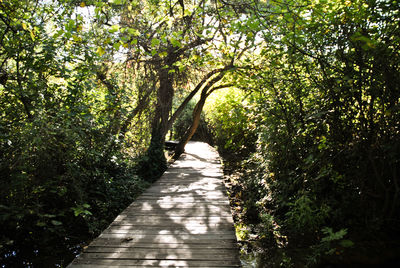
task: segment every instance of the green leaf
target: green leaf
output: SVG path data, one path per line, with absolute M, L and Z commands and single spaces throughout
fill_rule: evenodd
M 105 53 L 105 52 L 104 48 L 100 47 L 98 47 L 96 52 L 99 56 L 103 56 Z
M 181 42 L 172 37 L 171 37 L 170 41 L 173 46 L 176 47 L 181 47 Z
M 159 54 L 160 57 L 164 57 L 168 56 L 168 53 L 165 51 L 164 51 L 160 53 Z
M 62 222 L 54 220 L 51 220 L 51 223 L 56 226 L 62 225 Z
M 42 227 L 46 226 L 46 223 L 42 221 L 38 221 L 36 224 L 36 226 Z
M 121 45 L 121 43 L 119 42 L 115 43 L 114 42 L 113 46 L 116 50 L 120 50 L 119 49 Z
M 344 240 L 343 240 L 338 243 L 343 247 L 347 248 L 352 247 L 354 246 L 354 242 L 350 240 L 346 240 L 348 239 Z
M 139 36 L 140 34 L 140 32 L 136 29 L 132 28 L 128 28 L 127 30 L 129 34 L 133 35 L 134 36 Z
M 117 5 L 120 5 L 124 4 L 125 1 L 123 0 L 109 0 L 109 3 Z
M 116 24 L 117 25 L 112 25 L 109 30 L 110 33 L 113 33 L 118 31 L 120 27 L 120 26 Z
M 72 35 L 73 40 L 76 42 L 81 42 L 82 41 L 81 37 L 80 37 L 76 35 Z
M 153 46 L 158 46 L 160 44 L 160 40 L 156 39 L 152 39 L 151 44 Z
M 35 35 L 33 31 L 32 30 L 29 31 L 30 33 L 31 38 L 34 42 L 35 38 Z
M 320 240 L 323 242 L 327 242 L 331 241 L 338 240 L 342 239 L 347 233 L 347 229 L 345 228 L 340 230 L 336 232 L 333 232 L 332 228 L 326 227 L 322 229 L 322 232 L 327 235 Z

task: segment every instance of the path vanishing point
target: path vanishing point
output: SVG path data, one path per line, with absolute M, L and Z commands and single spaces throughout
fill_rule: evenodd
M 100 236 L 90 243 L 88 247 L 67 268 L 138 267 L 241 267 L 238 255 L 238 251 L 231 212 L 225 188 L 222 181 L 223 174 L 218 154 L 214 149 L 205 143 L 197 142 L 191 142 L 185 147 L 185 152 L 180 159 L 174 162 L 156 183 L 148 189 L 120 214 Z

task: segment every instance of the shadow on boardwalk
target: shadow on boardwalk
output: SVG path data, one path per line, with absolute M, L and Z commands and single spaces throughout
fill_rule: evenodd
M 69 268 L 86 267 L 240 267 L 232 218 L 228 201 L 222 181 L 222 173 L 217 153 L 205 143 L 191 142 L 186 147 L 186 153 L 167 170 L 159 180 L 118 216 L 110 226 L 96 239 L 91 243 L 85 251 L 68 266 Z

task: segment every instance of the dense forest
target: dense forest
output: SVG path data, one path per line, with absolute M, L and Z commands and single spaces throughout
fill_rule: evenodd
M 244 262 L 253 267 L 362 267 L 394 267 L 399 264 L 400 238 L 400 2 L 392 0 L 101 0 L 0 0 L 0 267 L 65 267 L 91 238 L 96 237 L 116 216 L 165 171 L 169 161 L 180 156 L 190 138 L 205 141 L 217 147 L 224 160 L 225 179 L 234 213 L 236 231 Z M 163 145 L 166 140 L 180 141 L 173 153 L 167 153 Z

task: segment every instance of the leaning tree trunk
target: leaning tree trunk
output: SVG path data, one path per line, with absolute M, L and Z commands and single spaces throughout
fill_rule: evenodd
M 192 124 L 186 132 L 176 147 L 174 153 L 174 159 L 177 159 L 184 151 L 184 149 L 187 143 L 188 143 L 195 133 L 199 125 L 201 117 L 201 115 L 206 99 L 208 95 L 206 94 L 202 95 L 200 99 L 196 105 L 193 111 L 192 118 Z
M 202 111 L 207 98 L 213 92 L 218 89 L 231 86 L 233 85 L 221 85 L 216 87 L 212 87 L 223 78 L 227 70 L 233 68 L 233 61 L 231 64 L 225 67 L 217 76 L 212 79 L 206 84 L 202 90 L 200 98 L 193 111 L 192 118 L 192 124 L 188 130 L 185 133 L 178 144 L 175 149 L 173 158 L 176 159 L 184 152 L 184 148 L 193 136 L 195 133 L 199 125 Z

